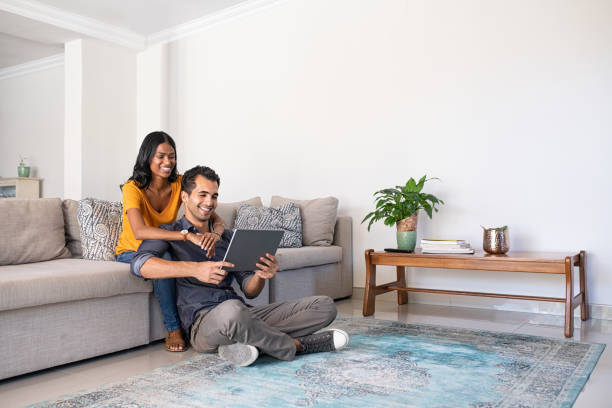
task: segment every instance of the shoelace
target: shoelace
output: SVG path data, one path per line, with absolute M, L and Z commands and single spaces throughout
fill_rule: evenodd
M 335 350 L 333 339 L 333 331 L 326 331 L 324 332 L 302 337 L 298 339 L 302 345 L 302 349 L 301 353 L 306 353 L 329 352 Z

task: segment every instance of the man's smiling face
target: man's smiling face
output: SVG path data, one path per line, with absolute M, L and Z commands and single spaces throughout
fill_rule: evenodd
M 217 206 L 218 194 L 218 185 L 216 181 L 212 181 L 198 174 L 194 180 L 195 186 L 189 195 L 184 191 L 181 192 L 181 197 L 185 207 L 185 213 L 188 219 L 195 225 L 194 221 L 201 223 L 208 222 Z

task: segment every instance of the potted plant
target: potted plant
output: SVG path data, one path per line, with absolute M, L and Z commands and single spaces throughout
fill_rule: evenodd
M 426 182 L 435 178 L 427 179 L 425 174 L 417 183 L 413 177 L 409 179 L 404 186 L 397 186 L 393 188 L 382 189 L 374 193 L 376 204 L 376 209 L 366 215 L 362 221 L 363 223 L 369 220 L 368 231 L 373 223 L 382 219 L 385 225 L 389 226 L 396 225 L 397 231 L 397 244 L 399 249 L 410 251 L 414 250 L 416 243 L 416 233 L 418 210 L 423 209 L 431 219 L 433 212 L 438 212 L 436 205 L 445 203 L 431 194 L 422 193 L 422 190 Z
M 20 160 L 18 164 L 18 177 L 29 177 L 30 173 L 30 168 L 26 163 L 27 157 L 24 157 L 20 155 Z

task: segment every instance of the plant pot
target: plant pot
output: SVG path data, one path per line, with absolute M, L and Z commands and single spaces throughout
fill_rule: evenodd
M 22 177 L 26 178 L 29 177 L 30 173 L 30 167 L 28 166 L 18 166 L 17 171 L 18 169 L 18 177 Z
M 411 216 L 402 220 L 398 221 L 396 224 L 397 231 L 396 236 L 398 249 L 409 251 L 414 251 L 416 244 L 417 215 L 417 212 Z

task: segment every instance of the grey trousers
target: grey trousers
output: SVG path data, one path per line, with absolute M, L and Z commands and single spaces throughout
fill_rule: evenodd
M 239 300 L 227 300 L 212 309 L 205 310 L 199 313 L 191 328 L 190 339 L 192 347 L 199 352 L 214 352 L 218 346 L 239 343 L 255 346 L 262 352 L 282 360 L 291 360 L 295 357 L 296 348 L 293 338 L 311 334 L 328 325 L 335 319 L 337 312 L 336 307 L 332 299 L 327 296 L 313 296 L 289 302 L 280 302 L 262 306 L 252 307 L 247 307 Z

